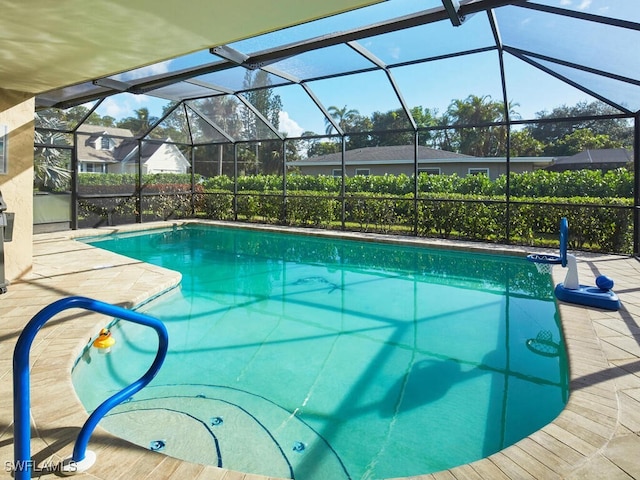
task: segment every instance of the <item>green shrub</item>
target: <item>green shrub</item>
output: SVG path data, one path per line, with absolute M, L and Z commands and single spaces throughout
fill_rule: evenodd
M 359 193 L 356 195 L 348 196 L 345 200 L 345 205 L 346 221 L 357 224 L 360 230 L 367 232 L 372 231 L 388 233 L 396 227 L 405 227 L 404 230 L 409 230 L 413 222 L 413 200 L 411 195 L 403 195 L 398 198 L 394 198 L 387 195 L 383 195 L 371 193 Z
M 539 171 L 510 175 L 510 205 L 506 211 L 506 175 L 492 182 L 485 174 L 461 178 L 456 175 L 420 175 L 416 186 L 413 176 L 395 175 L 345 177 L 344 205 L 340 195 L 342 179 L 325 175 L 288 175 L 286 205 L 283 193 L 284 182 L 282 175 L 256 175 L 239 177 L 234 212 L 233 177 L 220 176 L 199 180 L 191 200 L 191 176 L 168 174 L 143 176 L 143 211 L 138 213 L 135 191 L 135 174 L 84 174 L 79 176 L 83 194 L 118 194 L 118 198 L 84 199 L 79 202 L 79 216 L 93 223 L 129 221 L 139 213 L 145 218 L 187 217 L 195 214 L 214 219 L 232 219 L 237 215 L 242 220 L 328 228 L 342 221 L 342 208 L 349 227 L 365 231 L 409 233 L 416 227 L 418 235 L 486 241 L 505 241 L 508 227 L 510 242 L 534 246 L 555 247 L 558 243 L 559 219 L 564 216 L 570 221 L 570 248 L 623 253 L 630 253 L 632 247 L 633 175 L 624 168 L 604 173 L 590 170 L 559 172 Z M 418 199 L 413 198 L 417 185 Z
M 238 216 L 244 217 L 247 221 L 251 221 L 257 216 L 259 207 L 258 199 L 258 195 L 246 194 L 238 195 L 236 199 Z
M 337 213 L 340 204 L 337 199 L 327 196 L 323 193 L 305 192 L 305 196 L 297 195 L 287 196 L 286 213 L 286 222 L 290 225 L 324 227 L 329 227 L 333 221 L 338 218 Z
M 270 223 L 282 223 L 284 207 L 284 203 L 282 193 L 282 191 L 278 192 L 274 192 L 269 195 L 259 195 L 258 198 L 259 205 L 258 210 L 258 215 L 262 217 L 263 221 Z
M 191 202 L 192 197 L 191 194 L 179 193 L 165 194 L 164 194 L 143 197 L 143 216 L 147 218 L 151 218 L 155 220 L 163 220 L 185 218 L 193 217 L 193 210 Z
M 234 218 L 233 201 L 233 196 L 227 192 L 209 192 L 211 193 L 201 194 L 199 196 L 201 200 L 199 203 L 200 209 L 208 219 L 221 220 L 231 220 Z
M 310 191 L 315 192 L 339 193 L 341 188 L 341 178 L 325 175 L 307 175 L 291 174 L 287 176 L 287 188 L 289 192 L 293 192 L 297 191 L 304 192 Z
M 461 201 L 464 197 L 459 194 L 451 194 L 447 195 L 431 195 L 421 197 L 418 202 L 418 216 L 417 225 L 419 234 L 425 236 L 437 235 L 443 238 L 449 238 L 454 230 L 457 230 L 462 223 L 464 207 Z
M 205 191 L 209 191 L 213 192 L 217 191 L 221 191 L 234 192 L 234 182 L 232 177 L 224 176 L 214 176 L 216 177 L 211 177 L 204 180 L 200 183 Z
M 624 168 L 620 168 L 603 173 L 599 170 L 583 170 L 559 172 L 540 170 L 519 174 L 511 173 L 510 178 L 510 195 L 521 197 L 576 197 L 580 196 L 589 197 L 614 197 L 633 198 L 633 173 Z M 506 177 L 503 175 L 495 181 L 494 193 L 506 192 Z

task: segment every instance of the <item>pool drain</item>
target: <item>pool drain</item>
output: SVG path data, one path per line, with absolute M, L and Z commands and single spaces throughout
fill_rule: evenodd
M 303 442 L 297 441 L 296 441 L 293 446 L 292 450 L 299 453 L 304 451 L 306 447 L 306 446 Z
M 222 424 L 223 422 L 223 421 L 222 417 L 212 417 L 210 421 L 211 426 L 218 426 Z
M 164 440 L 155 440 L 150 442 L 149 449 L 153 451 L 160 451 L 164 449 L 166 445 Z

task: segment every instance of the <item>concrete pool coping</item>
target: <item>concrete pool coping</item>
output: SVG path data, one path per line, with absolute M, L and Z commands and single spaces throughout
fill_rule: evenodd
M 513 479 L 592 478 L 625 479 L 640 478 L 640 358 L 640 261 L 626 256 L 597 255 L 577 252 L 582 283 L 592 283 L 595 276 L 604 272 L 616 281 L 615 290 L 622 302 L 621 310 L 612 312 L 558 302 L 570 365 L 570 397 L 567 406 L 553 422 L 521 441 L 487 458 L 442 472 L 410 477 L 414 479 Z M 9 286 L 8 292 L 0 296 L 0 379 L 4 395 L 0 396 L 0 458 L 3 462 L 1 477 L 11 478 L 6 469 L 13 460 L 12 358 L 15 343 L 23 327 L 41 308 L 65 296 L 80 295 L 127 307 L 135 306 L 179 283 L 180 274 L 95 248 L 72 240 L 79 237 L 172 226 L 179 221 L 151 223 L 35 235 L 33 270 Z M 33 345 L 31 356 L 32 455 L 36 464 L 50 465 L 71 454 L 75 437 L 87 416 L 73 389 L 70 372 L 75 360 L 86 345 L 110 319 L 100 315 L 70 310 L 57 315 L 40 330 Z M 98 427 L 88 447 L 97 453 L 97 463 L 80 477 L 98 479 L 235 479 L 258 480 L 266 477 L 184 462 L 131 444 L 115 437 Z M 284 231 L 450 248 L 520 255 L 539 249 L 406 237 L 391 237 L 371 234 L 288 228 Z M 216 222 L 196 222 L 273 230 L 279 227 Z M 563 280 L 565 271 L 557 266 L 552 274 L 555 283 Z M 55 475 L 53 470 L 41 475 Z

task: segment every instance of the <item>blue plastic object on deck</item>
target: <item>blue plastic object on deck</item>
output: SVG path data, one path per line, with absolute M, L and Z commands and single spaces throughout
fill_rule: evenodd
M 559 241 L 560 245 L 559 247 L 560 251 L 560 256 L 562 267 L 566 267 L 567 265 L 568 238 L 569 237 L 568 222 L 567 217 L 562 217 L 560 221 L 560 237 Z
M 545 263 L 561 263 L 562 267 L 569 268 L 564 282 L 560 283 L 556 286 L 554 291 L 557 298 L 562 301 L 610 310 L 618 310 L 621 306 L 619 298 L 612 290 L 614 284 L 613 280 L 606 276 L 602 275 L 596 279 L 596 286 L 583 285 L 579 283 L 576 258 L 574 255 L 568 254 L 568 247 L 569 229 L 566 217 L 562 217 L 560 223 L 560 252 L 559 261 L 551 261 L 544 258 L 547 257 L 553 259 L 554 256 L 548 256 L 537 254 L 529 255 L 529 260 L 534 262 Z
M 609 310 L 618 310 L 620 307 L 620 302 L 618 297 L 613 291 L 601 289 L 595 286 L 579 285 L 579 289 L 569 289 L 564 287 L 563 283 L 559 283 L 555 289 L 555 294 L 558 299 L 562 301 L 584 305 Z

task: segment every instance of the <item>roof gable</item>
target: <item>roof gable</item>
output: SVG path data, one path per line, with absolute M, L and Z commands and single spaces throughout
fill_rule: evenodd
M 78 129 L 78 134 L 86 133 L 93 134 L 98 136 L 102 136 L 104 134 L 114 137 L 133 138 L 134 136 L 131 130 L 123 128 L 115 127 L 110 127 L 99 125 L 91 125 L 86 123 L 81 125 Z

